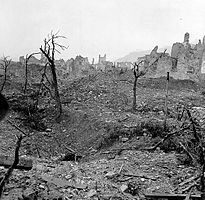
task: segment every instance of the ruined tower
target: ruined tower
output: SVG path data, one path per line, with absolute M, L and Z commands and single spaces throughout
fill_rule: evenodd
M 191 47 L 191 46 L 189 42 L 189 36 L 190 36 L 188 32 L 186 32 L 184 36 L 184 40 L 183 44 L 185 48 L 186 49 L 192 48 Z
M 184 36 L 184 42 L 182 43 L 189 43 L 189 33 L 187 31 Z
M 94 65 L 94 57 L 92 60 L 92 65 Z
M 98 63 L 106 62 L 106 54 L 103 54 L 105 55 L 101 57 L 101 55 L 99 55 L 99 59 Z

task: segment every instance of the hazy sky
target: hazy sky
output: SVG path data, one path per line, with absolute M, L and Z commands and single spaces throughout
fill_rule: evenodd
M 60 34 L 66 36 L 67 40 L 61 41 L 70 47 L 59 56 L 66 60 L 77 55 L 87 56 L 91 62 L 92 57 L 97 59 L 99 54 L 104 55 L 106 52 L 108 60 L 113 60 L 138 49 L 152 49 L 156 44 L 160 47 L 171 45 L 175 42 L 182 42 L 185 31 L 190 33 L 190 41 L 195 41 L 202 38 L 205 34 L 205 0 L 0 0 L 0 57 L 4 55 L 17 60 L 20 55 L 25 55 L 33 52 L 37 52 L 45 37 L 53 30 L 54 32 L 60 30 Z

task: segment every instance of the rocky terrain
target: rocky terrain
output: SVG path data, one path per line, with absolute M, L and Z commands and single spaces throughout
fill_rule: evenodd
M 134 78 L 132 69 L 122 73 L 118 71 L 102 72 L 97 71 L 85 76 L 62 81 L 60 92 L 63 108 L 62 120 L 56 122 L 54 118 L 55 112 L 53 106 L 46 101 L 42 101 L 41 105 L 43 112 L 38 116 L 40 125 L 38 130 L 30 123 L 26 123 L 24 114 L 15 108 L 15 99 L 11 96 L 12 92 L 4 90 L 11 106 L 10 113 L 2 123 L 0 137 L 0 154 L 13 156 L 16 141 L 15 134 L 21 134 L 8 120 L 12 122 L 24 132 L 30 135 L 23 140 L 20 152 L 21 157 L 33 159 L 33 168 L 29 171 L 15 170 L 6 186 L 3 199 L 56 199 L 143 199 L 145 194 L 153 192 L 180 193 L 186 193 L 189 186 L 195 182 L 196 166 L 186 162 L 186 157 L 183 151 L 177 151 L 177 145 L 170 141 L 153 152 L 145 150 L 158 142 L 165 133 L 163 127 L 166 77 L 154 79 L 144 78 L 139 79 L 137 87 L 137 106 L 136 111 L 132 111 L 133 85 Z M 202 86 L 190 80 L 180 80 L 170 79 L 168 105 L 168 133 L 178 128 L 177 116 L 182 105 L 186 105 L 190 108 L 201 108 L 202 112 L 205 99 Z M 18 91 L 17 85 L 10 84 L 10 90 Z M 2 177 L 7 169 L 1 168 L 0 173 Z M 199 194 L 197 185 L 192 192 Z

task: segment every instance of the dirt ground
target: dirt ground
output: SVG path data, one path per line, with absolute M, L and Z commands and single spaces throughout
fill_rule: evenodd
M 141 150 L 156 143 L 157 139 L 152 136 L 163 133 L 161 127 L 164 117 L 165 85 L 166 78 L 154 79 L 147 79 L 143 78 L 139 80 L 137 90 L 137 111 L 132 112 L 132 95 L 133 77 L 131 71 L 123 74 L 103 73 L 94 74 L 67 82 L 61 87 L 61 98 L 63 106 L 63 114 L 60 122 L 57 122 L 50 117 L 53 110 L 48 110 L 43 122 L 48 127 L 46 131 L 37 131 L 28 129 L 21 124 L 20 114 L 11 110 L 6 119 L 1 122 L 0 133 L 0 154 L 13 156 L 16 141 L 15 134 L 21 133 L 6 120 L 10 120 L 24 131 L 30 133 L 29 137 L 23 140 L 21 151 L 21 156 L 33 159 L 33 169 L 28 171 L 15 170 L 7 185 L 2 199 L 21 199 L 23 194 L 31 199 L 143 199 L 145 193 L 157 192 L 170 193 L 186 193 L 189 186 L 194 183 L 195 179 L 191 179 L 196 175 L 196 168 L 180 163 L 178 153 L 171 151 L 166 153 L 159 148 L 153 152 Z M 191 107 L 203 107 L 205 103 L 205 98 L 203 94 L 203 88 L 191 81 L 186 80 L 182 81 L 171 79 L 169 87 L 168 112 L 169 114 L 168 121 L 170 128 L 174 127 L 180 106 L 185 104 Z M 62 161 L 63 156 L 69 153 L 71 148 L 76 154 L 83 157 L 78 162 L 72 161 Z M 7 169 L 1 168 L 0 175 L 4 174 Z M 146 134 L 144 134 L 144 127 L 146 127 Z M 193 190 L 197 194 L 197 187 Z M 191 180 L 186 183 L 187 178 Z

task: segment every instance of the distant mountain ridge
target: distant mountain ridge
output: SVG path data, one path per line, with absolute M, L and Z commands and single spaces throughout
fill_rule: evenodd
M 151 53 L 152 49 L 150 50 L 139 50 L 132 52 L 127 55 L 126 55 L 123 57 L 116 60 L 114 61 L 117 62 L 136 62 L 140 56 L 141 57 L 142 57 L 146 55 Z M 166 53 L 170 53 L 171 51 L 171 46 L 166 46 L 162 48 L 160 48 L 159 47 L 158 52 L 164 52 L 165 49 L 167 49 Z

